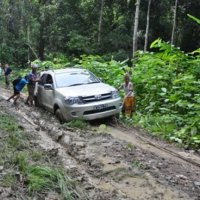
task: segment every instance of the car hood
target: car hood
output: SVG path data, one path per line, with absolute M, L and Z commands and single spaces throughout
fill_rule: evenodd
M 86 96 L 89 96 L 103 94 L 108 93 L 115 90 L 115 88 L 106 84 L 102 83 L 93 83 L 95 84 L 90 84 L 75 86 L 60 88 L 56 88 L 56 92 L 57 91 L 63 95 L 63 96 L 68 97 Z

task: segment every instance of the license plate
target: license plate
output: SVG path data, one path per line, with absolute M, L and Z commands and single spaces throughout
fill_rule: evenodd
M 108 105 L 106 104 L 100 104 L 102 105 L 97 105 L 92 108 L 95 110 L 102 110 L 108 107 Z

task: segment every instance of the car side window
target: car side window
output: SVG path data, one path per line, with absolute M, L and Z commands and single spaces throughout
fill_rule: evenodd
M 46 78 L 46 79 L 45 83 L 48 84 L 53 84 L 53 79 L 51 75 L 49 73 Z
M 47 74 L 43 74 L 40 79 L 39 85 L 44 85 L 46 81 Z

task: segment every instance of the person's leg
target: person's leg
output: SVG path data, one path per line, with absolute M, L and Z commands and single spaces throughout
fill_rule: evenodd
M 16 102 L 20 97 L 20 94 L 21 93 L 17 94 L 15 99 L 14 100 L 14 105 Z
M 132 118 L 134 111 L 135 113 L 136 107 L 135 97 L 133 95 L 131 105 L 131 112 L 130 117 Z
M 125 117 L 125 99 L 124 99 L 122 107 L 122 116 Z
M 7 101 L 9 101 L 17 95 L 15 94 L 14 94 L 8 98 Z
M 33 85 L 31 85 L 30 92 L 29 101 L 30 99 L 30 105 L 33 106 L 34 102 L 34 94 L 35 86 Z
M 9 85 L 8 76 L 5 76 L 5 80 L 6 88 L 7 89 Z
M 29 94 L 25 102 L 25 104 L 29 105 Z
M 25 102 L 25 104 L 29 105 L 30 99 L 30 93 L 31 93 L 30 89 L 31 91 L 30 86 L 28 83 L 27 88 L 28 92 L 28 96 Z

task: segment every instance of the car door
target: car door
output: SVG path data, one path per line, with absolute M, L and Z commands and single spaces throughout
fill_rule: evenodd
M 54 82 L 52 76 L 53 75 L 47 74 L 47 76 L 45 78 L 42 92 L 43 92 L 42 96 L 43 100 L 43 104 L 48 110 L 53 111 L 54 93 L 55 94 L 54 86 Z
M 39 104 L 40 105 L 44 106 L 44 101 L 45 103 L 44 98 L 44 85 L 46 81 L 47 74 L 43 74 L 40 78 L 40 80 L 37 84 L 37 87 L 36 91 L 37 89 L 36 94 L 37 94 L 36 97 L 37 95 L 37 100 Z

